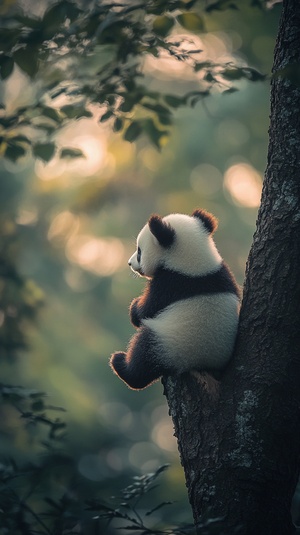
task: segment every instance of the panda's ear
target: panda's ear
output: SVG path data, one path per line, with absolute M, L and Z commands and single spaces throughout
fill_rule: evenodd
M 154 214 L 150 218 L 148 222 L 149 227 L 151 232 L 158 241 L 161 246 L 166 248 L 170 247 L 173 243 L 175 238 L 175 230 L 167 223 L 165 223 L 159 215 Z
M 200 209 L 196 209 L 192 214 L 192 216 L 197 218 L 200 219 L 203 224 L 205 228 L 210 234 L 214 233 L 218 226 L 218 222 L 217 218 L 210 213 L 204 210 Z

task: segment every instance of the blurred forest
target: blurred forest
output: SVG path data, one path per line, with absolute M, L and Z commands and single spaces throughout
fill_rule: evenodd
M 0 263 L 1 443 L 1 491 L 7 500 L 1 502 L 0 535 L 18 533 L 10 528 L 7 514 L 19 516 L 24 526 L 22 533 L 98 533 L 74 525 L 69 505 L 65 515 L 64 502 L 84 511 L 84 500 L 99 500 L 106 504 L 131 482 L 132 477 L 156 471 L 161 465 L 170 464 L 149 496 L 150 509 L 165 501 L 176 503 L 160 508 L 149 516 L 149 524 L 168 527 L 192 522 L 183 475 L 161 382 L 142 392 L 132 392 L 109 370 L 108 359 L 113 350 L 124 350 L 133 331 L 128 315 L 129 302 L 143 290 L 144 282 L 131 274 L 126 263 L 135 248 L 135 237 L 151 213 L 190 212 L 198 206 L 215 213 L 219 220 L 216 242 L 221 254 L 231 267 L 241 285 L 254 230 L 266 160 L 269 107 L 269 84 L 279 12 L 279 6 L 266 10 L 257 2 L 243 1 L 236 7 L 204 13 L 204 29 L 193 34 L 177 24 L 172 30 L 178 40 L 193 40 L 198 50 L 198 62 L 239 63 L 253 67 L 266 76 L 265 81 L 227 80 L 227 91 L 215 84 L 207 97 L 192 106 L 173 108 L 174 124 L 166 127 L 159 144 L 143 134 L 131 143 L 113 129 L 112 119 L 103 120 L 105 106 L 90 104 L 83 116 L 67 123 L 55 136 L 56 147 L 78 149 L 78 157 L 45 157 L 22 150 L 18 154 L 1 144 L 0 227 Z M 199 90 L 204 79 L 185 62 L 166 56 L 146 55 L 143 61 L 144 84 L 151 90 L 180 95 Z M 8 76 L 2 61 L 1 107 L 12 112 L 35 101 L 42 82 L 16 63 Z M 25 13 L 41 16 L 50 2 L 1 1 L 0 15 L 3 20 L 21 6 Z M 59 530 L 60 523 L 51 531 L 48 516 L 39 523 L 34 516 L 41 511 L 58 511 L 70 523 L 68 531 Z M 85 62 L 78 60 L 77 69 L 83 69 L 82 76 L 94 72 L 100 60 L 95 51 Z M 67 105 L 62 93 L 55 102 L 58 107 Z M 117 533 L 111 525 L 99 533 Z M 0 116 L 0 127 L 4 132 L 8 125 Z

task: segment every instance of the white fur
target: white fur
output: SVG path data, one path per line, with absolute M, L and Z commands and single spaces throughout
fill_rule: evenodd
M 153 352 L 154 361 L 160 359 L 163 368 L 172 370 L 181 373 L 196 369 L 219 369 L 224 367 L 230 358 L 234 346 L 238 324 L 239 310 L 239 297 L 233 292 L 227 291 L 217 293 L 205 293 L 177 301 L 168 306 L 154 317 L 143 319 L 139 328 L 142 333 L 145 326 L 153 332 L 156 343 Z M 218 271 L 222 263 L 222 259 L 216 247 L 210 230 L 209 221 L 202 220 L 198 217 L 179 214 L 172 214 L 163 218 L 163 222 L 168 223 L 175 232 L 175 237 L 170 246 L 162 246 L 151 232 L 148 222 L 141 230 L 137 239 L 137 250 L 128 261 L 132 270 L 148 278 L 152 278 L 157 267 L 163 267 L 189 277 L 204 276 Z M 141 248 L 141 260 L 138 259 L 138 248 Z M 143 355 L 141 354 L 141 367 Z
M 198 218 L 192 217 L 182 214 L 171 214 L 163 218 L 163 221 L 169 223 L 176 232 L 175 244 L 169 248 L 165 249 L 159 245 L 157 240 L 150 231 L 148 223 L 142 229 L 137 238 L 137 248 L 141 247 L 141 262 L 139 263 L 137 259 L 137 250 L 128 261 L 133 270 L 151 279 L 157 266 L 160 265 L 186 275 L 192 276 L 203 275 L 216 271 L 221 263 L 222 259 L 218 252 L 212 237 Z
M 175 367 L 179 374 L 194 369 L 216 369 L 224 366 L 232 354 L 238 322 L 239 302 L 237 296 L 231 293 L 221 293 L 198 296 L 174 303 L 165 309 L 156 317 L 152 319 L 145 319 L 142 323 L 150 328 L 154 332 L 162 350 L 160 354 L 164 364 L 171 367 Z

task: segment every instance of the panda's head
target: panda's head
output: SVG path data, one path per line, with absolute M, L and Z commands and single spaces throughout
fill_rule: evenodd
M 137 249 L 128 262 L 132 270 L 141 276 L 152 278 L 156 270 L 161 267 L 190 276 L 198 276 L 217 271 L 222 261 L 214 243 L 212 236 L 217 227 L 217 220 L 213 215 L 203 210 L 195 210 L 191 216 L 180 214 L 171 214 L 163 218 L 158 215 L 152 215 L 137 237 Z

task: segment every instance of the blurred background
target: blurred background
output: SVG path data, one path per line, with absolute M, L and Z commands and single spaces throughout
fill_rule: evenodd
M 257 7 L 242 7 L 238 10 L 223 11 L 206 20 L 207 33 L 195 36 L 202 60 L 227 61 L 246 60 L 269 77 L 263 82 L 237 82 L 238 91 L 225 93 L 216 90 L 194 107 L 175 110 L 175 122 L 160 151 L 143 136 L 135 143 L 126 142 L 119 133 L 114 133 L 110 121 L 99 123 L 100 109 L 93 108 L 94 118 L 82 117 L 57 133 L 57 143 L 81 149 L 86 157 L 69 160 L 55 157 L 47 163 L 27 155 L 15 162 L 2 156 L 0 194 L 0 235 L 3 263 L 0 279 L 0 319 L 1 383 L 17 385 L 47 394 L 44 403 L 67 427 L 61 446 L 72 459 L 82 488 L 107 500 L 130 482 L 131 477 L 153 471 L 165 463 L 170 463 L 151 499 L 176 501 L 176 505 L 156 514 L 176 522 L 191 522 L 183 474 L 166 402 L 160 382 L 141 392 L 132 392 L 113 374 L 108 365 L 109 355 L 116 350 L 125 350 L 133 331 L 128 314 L 129 302 L 143 290 L 145 282 L 130 272 L 126 262 L 135 249 L 135 238 L 151 213 L 191 212 L 198 206 L 210 211 L 219 218 L 219 228 L 215 235 L 217 247 L 242 286 L 246 262 L 254 231 L 267 155 L 267 137 L 269 114 L 269 83 L 279 10 L 264 11 Z M 26 419 L 20 425 L 20 410 L 5 401 L 1 406 L 0 447 L 2 458 L 12 457 L 19 462 L 34 462 L 45 454 L 44 439 L 48 432 L 47 426 L 30 425 Z M 144 61 L 145 83 L 153 89 L 180 95 L 199 87 L 199 78 L 184 63 L 166 58 L 150 57 Z M 33 99 L 34 83 L 16 67 L 11 77 L 1 83 L 1 101 L 11 110 Z M 51 470 L 51 491 L 57 496 L 65 486 L 63 462 Z M 62 407 L 66 412 L 56 411 L 53 407 Z

